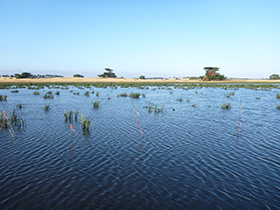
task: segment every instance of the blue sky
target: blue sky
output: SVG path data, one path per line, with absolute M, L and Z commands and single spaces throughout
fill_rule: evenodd
M 82 1 L 66 0 L 23 0 L 0 0 L 0 74 L 12 74 L 26 71 L 35 74 L 60 74 L 68 77 L 78 73 L 82 74 L 86 77 L 95 77 L 104 72 L 105 67 L 111 67 L 118 77 L 134 78 L 143 75 L 150 77 L 160 76 L 167 77 L 199 76 L 204 74 L 203 66 L 215 66 L 220 67 L 220 73 L 229 77 L 248 78 L 265 78 L 274 73 L 280 74 L 280 0 L 191 0 L 168 0 L 155 1 L 141 0 L 86 0 Z

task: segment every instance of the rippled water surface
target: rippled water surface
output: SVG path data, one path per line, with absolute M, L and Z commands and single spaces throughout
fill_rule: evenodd
M 48 91 L 55 93 L 55 89 L 38 90 L 41 95 L 33 95 L 34 90 L 19 89 L 19 93 L 11 93 L 11 90 L 0 90 L 0 94 L 8 96 L 7 101 L 1 103 L 1 111 L 5 110 L 10 113 L 19 102 L 24 105 L 16 111 L 26 122 L 27 127 L 15 131 L 15 138 L 11 139 L 7 129 L 2 128 L 0 132 L 0 209 L 275 209 L 280 208 L 280 157 L 279 128 L 280 110 L 276 110 L 276 104 L 280 102 L 276 97 L 278 90 L 260 91 L 244 89 L 234 90 L 226 90 L 218 88 L 208 88 L 184 90 L 180 89 L 152 89 L 120 88 L 116 89 L 106 88 L 79 89 L 71 87 L 67 90 L 59 90 L 61 95 L 54 95 L 54 99 L 44 99 L 43 95 Z M 73 122 L 65 121 L 63 112 L 79 110 L 78 120 Z M 149 113 L 146 107 L 150 103 L 165 105 L 162 113 Z M 92 119 L 90 132 L 83 132 L 81 122 L 82 112 L 87 119 Z M 116 96 L 125 92 L 129 94 L 133 92 L 143 93 L 147 96 L 137 99 Z M 144 135 L 144 139 L 137 124 L 131 101 L 133 101 Z M 238 125 L 240 109 L 240 97 L 242 108 L 242 131 L 238 131 Z M 100 107 L 94 110 L 91 101 L 100 100 Z M 231 103 L 231 108 L 227 110 L 221 108 L 222 102 Z M 50 103 L 51 111 L 44 111 L 45 102 Z M 78 134 L 70 133 L 70 123 Z M 90 91 L 89 97 L 83 95 L 85 91 Z M 234 92 L 234 96 L 226 97 L 230 92 Z M 80 95 L 73 95 L 80 91 Z M 99 91 L 99 98 L 95 95 Z

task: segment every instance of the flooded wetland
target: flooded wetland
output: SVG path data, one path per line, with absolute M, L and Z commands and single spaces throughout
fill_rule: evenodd
M 221 84 L 197 84 L 131 85 L 114 84 L 106 85 L 21 85 L 0 89 L 1 101 L 0 140 L 0 209 L 275 209 L 280 208 L 280 134 L 279 129 L 280 109 L 280 100 L 277 96 L 280 92 L 278 84 Z

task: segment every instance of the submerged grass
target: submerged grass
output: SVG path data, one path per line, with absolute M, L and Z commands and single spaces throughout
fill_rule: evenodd
M 0 101 L 4 101 L 2 100 L 6 101 L 7 99 L 7 95 L 0 95 Z
M 4 114 L 3 113 L 5 112 L 1 112 L 0 117 L 0 128 L 2 128 L 9 129 L 9 125 L 12 126 L 17 127 L 17 129 L 23 128 L 26 127 L 26 121 L 15 111 L 17 110 L 13 110 L 10 114 L 10 115 L 9 119 L 8 116 Z M 12 130 L 12 127 L 11 128 Z
M 154 111 L 154 113 L 164 112 L 163 111 L 163 109 L 165 105 L 164 105 L 160 108 L 159 109 L 158 104 L 150 104 L 149 102 L 148 106 L 144 106 L 143 108 L 148 108 L 148 112 L 150 112 Z
M 44 108 L 45 111 L 49 111 L 51 109 L 50 106 L 50 102 L 49 104 L 45 103 Z
M 94 108 L 98 108 L 100 103 L 97 99 L 94 103 L 92 100 L 92 104 Z
M 231 103 L 227 103 L 223 102 L 223 104 L 221 106 L 222 109 L 227 109 L 231 108 Z
M 132 93 L 134 92 L 130 93 L 129 97 L 130 96 L 132 98 L 139 98 L 141 94 L 139 93 Z
M 92 120 L 93 119 L 89 120 L 85 118 L 83 113 L 81 114 L 82 128 L 84 130 L 89 131 L 89 129 L 91 128 L 90 125 Z

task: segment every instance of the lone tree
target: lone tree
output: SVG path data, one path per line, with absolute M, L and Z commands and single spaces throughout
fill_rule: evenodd
M 204 67 L 204 69 L 206 72 L 205 71 L 205 76 L 203 76 L 199 77 L 205 81 L 214 80 L 225 80 L 226 78 L 225 76 L 218 73 L 216 72 L 219 71 L 220 68 L 216 67 Z
M 116 73 L 112 73 L 113 70 L 110 68 L 105 68 L 105 71 L 107 71 L 102 74 L 98 75 L 98 77 L 107 78 L 114 78 L 118 77 L 114 74 Z
M 277 74 L 273 74 L 271 75 L 270 75 L 269 79 L 274 80 L 280 79 L 279 75 Z

